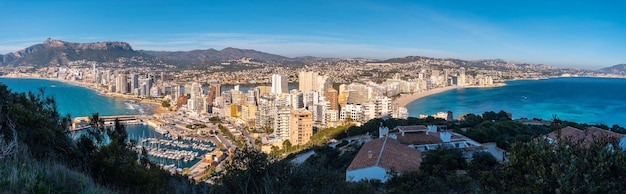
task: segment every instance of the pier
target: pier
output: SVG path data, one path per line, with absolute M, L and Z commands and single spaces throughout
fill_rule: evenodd
M 105 126 L 110 126 L 114 125 L 115 119 L 119 120 L 121 124 L 127 125 L 142 124 L 143 120 L 143 119 L 148 117 L 148 115 L 117 115 L 113 116 L 100 116 L 99 118 L 104 121 Z M 77 117 L 72 120 L 72 124 L 70 128 L 69 127 L 68 132 L 76 131 L 84 129 L 91 127 L 89 117 Z

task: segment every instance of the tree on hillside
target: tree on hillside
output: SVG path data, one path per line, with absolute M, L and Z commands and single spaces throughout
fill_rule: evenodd
M 436 148 L 438 149 L 428 151 L 420 166 L 420 170 L 428 173 L 434 175 L 439 175 L 444 176 L 451 173 L 455 170 L 464 170 L 467 168 L 467 164 L 463 156 L 463 152 L 459 149 L 452 149 Z
M 0 134 L 5 137 L 5 141 L 11 141 L 9 138 L 16 136 L 19 141 L 24 143 L 35 157 L 39 159 L 46 157 L 53 158 L 68 158 L 73 149 L 71 140 L 66 134 L 67 124 L 68 118 L 61 117 L 57 111 L 55 98 L 44 96 L 44 90 L 40 88 L 38 93 L 29 92 L 27 93 L 12 93 L 5 84 L 0 84 L 0 129 Z
M 346 186 L 345 178 L 335 171 L 304 165 L 298 166 L 287 160 L 278 160 L 263 153 L 246 147 L 246 148 L 236 150 L 224 167 L 224 171 L 216 175 L 213 179 L 216 184 L 216 193 L 346 193 L 348 188 L 353 188 Z
M 283 150 L 288 153 L 292 146 L 291 142 L 289 141 L 291 140 L 285 140 L 284 142 L 283 140 L 282 147 L 283 145 Z
M 626 190 L 626 152 L 619 146 L 617 141 L 604 139 L 598 139 L 590 143 L 560 141 L 552 144 L 542 138 L 526 143 L 517 143 L 512 146 L 508 158 L 508 162 L 483 178 L 481 183 L 483 191 L 487 192 L 508 191 L 515 193 L 608 193 Z

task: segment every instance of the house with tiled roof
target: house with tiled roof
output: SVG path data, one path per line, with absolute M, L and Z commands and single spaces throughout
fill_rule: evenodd
M 388 172 L 404 173 L 419 170 L 420 165 L 422 158 L 421 153 L 419 150 L 411 148 L 406 145 L 402 144 L 397 140 L 389 137 L 382 137 L 384 138 L 375 139 L 364 144 L 346 171 L 346 181 L 357 181 L 365 179 L 377 179 L 385 182 L 388 178 Z
M 443 148 L 457 148 L 463 150 L 466 158 L 470 158 L 473 152 L 485 150 L 485 147 L 481 144 L 465 136 L 448 130 L 442 129 L 435 125 L 430 125 L 426 126 L 422 125 L 417 125 L 413 126 L 399 126 L 393 129 L 398 132 L 389 134 L 389 136 L 396 139 L 401 143 L 424 152 L 442 147 Z
M 554 131 L 545 135 L 544 138 L 550 142 L 563 141 L 567 141 L 575 143 L 580 143 L 584 146 L 598 139 L 605 138 L 614 139 L 618 141 L 620 146 L 624 149 L 626 149 L 626 135 L 618 133 L 595 127 L 590 127 L 585 130 L 580 129 L 568 126 L 559 130 Z
M 479 143 L 465 136 L 447 130 L 443 130 L 439 127 L 434 125 L 415 125 L 411 126 L 398 126 L 392 130 L 382 126 L 379 129 L 379 138 L 365 143 L 346 171 L 346 181 L 358 181 L 364 179 L 377 179 L 382 181 L 386 181 L 388 172 L 404 173 L 418 170 L 422 159 L 423 153 L 440 147 L 447 148 L 457 148 L 463 150 L 465 158 L 471 158 L 474 151 L 482 151 L 488 149 Z

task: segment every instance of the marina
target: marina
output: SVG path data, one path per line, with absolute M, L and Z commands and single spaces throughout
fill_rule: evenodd
M 168 139 L 148 138 L 144 138 L 141 142 L 145 145 L 147 144 L 151 146 L 158 145 L 175 147 L 180 148 L 198 150 L 209 151 L 213 151 L 215 146 L 211 144 L 207 144 L 190 141 L 192 140 L 189 137 L 187 141 L 173 140 Z M 212 142 L 208 142 L 206 143 L 210 143 Z
M 165 148 L 152 147 L 144 146 L 136 146 L 137 151 L 145 149 L 146 150 L 148 155 L 150 156 L 172 160 L 188 162 L 197 159 L 201 159 L 197 157 L 199 157 L 199 153 L 195 151 L 183 150 L 177 150 Z
M 137 146 L 132 148 L 140 154 L 142 149 L 146 149 L 149 160 L 158 164 L 167 170 L 173 173 L 181 173 L 182 169 L 191 167 L 200 161 L 203 156 L 214 151 L 216 146 L 214 142 L 208 138 L 197 136 L 175 136 L 169 133 L 165 133 L 161 132 L 154 127 L 146 124 L 146 119 L 137 119 L 144 116 L 139 116 L 131 115 L 136 118 L 132 124 L 125 124 L 129 139 L 138 142 Z M 73 137 L 77 137 L 85 133 L 85 129 L 90 127 L 85 120 L 78 121 L 80 128 L 68 131 Z

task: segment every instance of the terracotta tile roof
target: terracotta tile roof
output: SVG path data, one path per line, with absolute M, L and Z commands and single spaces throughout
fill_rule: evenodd
M 606 137 L 620 139 L 624 137 L 625 135 L 610 131 L 595 127 L 591 127 L 587 129 L 588 134 L 589 133 L 592 134 L 593 137 Z
M 566 140 L 572 142 L 577 142 L 582 141 L 583 146 L 591 142 L 595 139 L 602 138 L 609 138 L 620 139 L 624 137 L 624 135 L 610 131 L 595 127 L 591 127 L 586 130 L 582 130 L 572 127 L 568 126 L 568 127 L 563 128 L 559 131 L 555 131 L 547 134 L 546 136 L 554 140 Z M 560 131 L 560 136 L 558 135 Z
M 419 168 L 421 161 L 421 153 L 419 150 L 411 148 L 406 145 L 401 144 L 398 140 L 386 137 L 370 141 L 364 144 L 350 165 L 347 169 L 348 171 L 360 169 L 378 165 L 379 167 L 396 172 L 402 173 L 419 170 Z M 372 157 L 368 157 L 370 150 Z
M 415 133 L 405 133 L 403 137 L 401 133 L 396 134 L 398 141 L 403 144 L 423 145 L 424 144 L 435 144 L 442 143 L 442 141 L 439 135 L 439 132 L 433 132 L 426 134 L 426 132 L 417 132 Z
M 414 125 L 412 126 L 398 126 L 395 128 L 402 130 L 408 131 L 417 130 L 428 130 L 427 126 L 421 125 Z

